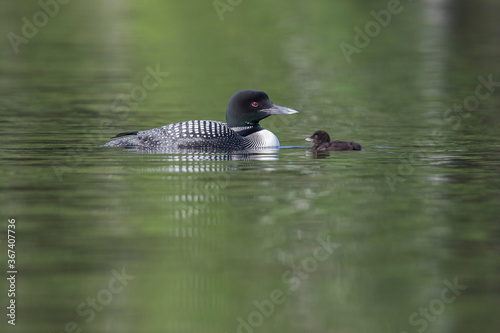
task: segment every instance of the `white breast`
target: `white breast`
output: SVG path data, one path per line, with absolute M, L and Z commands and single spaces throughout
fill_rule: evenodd
M 247 138 L 251 140 L 253 144 L 251 145 L 256 148 L 259 147 L 279 147 L 280 143 L 277 137 L 271 132 L 265 129 L 264 129 L 247 136 Z

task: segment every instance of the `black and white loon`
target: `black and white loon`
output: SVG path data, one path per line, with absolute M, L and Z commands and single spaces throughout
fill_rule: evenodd
M 271 115 L 282 115 L 298 113 L 298 111 L 285 107 L 273 104 L 265 92 L 254 90 L 242 90 L 234 94 L 229 100 L 226 113 L 226 123 L 208 120 L 195 120 L 176 123 L 148 130 L 120 133 L 113 138 L 124 137 L 109 142 L 104 145 L 114 147 L 135 147 L 150 150 L 172 150 L 205 151 L 209 150 L 232 151 L 242 151 L 253 149 L 276 147 L 280 145 L 278 138 L 272 133 L 259 125 L 259 121 Z

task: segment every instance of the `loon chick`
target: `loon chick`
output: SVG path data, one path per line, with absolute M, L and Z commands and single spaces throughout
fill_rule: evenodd
M 272 133 L 259 125 L 259 121 L 271 115 L 290 114 L 298 113 L 298 111 L 285 107 L 273 104 L 265 92 L 254 90 L 243 90 L 235 93 L 229 100 L 226 112 L 226 123 L 208 120 L 195 120 L 176 123 L 148 130 L 121 133 L 112 138 L 128 136 L 108 142 L 103 146 L 120 147 L 137 147 L 143 149 L 176 150 L 203 151 L 241 151 L 255 148 L 276 147 L 280 145 L 278 138 Z
M 324 131 L 317 131 L 310 137 L 305 139 L 306 141 L 310 141 L 314 143 L 312 147 L 312 151 L 333 151 L 356 150 L 361 150 L 362 148 L 360 144 L 354 142 L 348 141 L 341 141 L 337 140 L 335 141 L 330 141 L 330 137 L 328 133 Z

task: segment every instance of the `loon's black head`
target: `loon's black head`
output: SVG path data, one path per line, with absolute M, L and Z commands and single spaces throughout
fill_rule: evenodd
M 261 91 L 253 90 L 242 90 L 234 94 L 230 99 L 227 107 L 226 116 L 226 121 L 229 127 L 255 126 L 259 124 L 259 121 L 271 115 L 286 114 L 290 114 L 297 113 L 298 111 L 285 107 L 273 104 L 270 100 L 267 94 Z
M 330 138 L 329 134 L 325 131 L 320 131 L 322 130 L 312 133 L 314 134 L 310 137 L 305 139 L 307 141 L 309 141 L 315 143 L 315 144 L 322 143 L 330 142 Z

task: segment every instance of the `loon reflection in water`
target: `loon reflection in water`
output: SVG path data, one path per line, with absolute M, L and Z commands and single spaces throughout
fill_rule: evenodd
M 273 104 L 265 92 L 254 90 L 244 90 L 236 92 L 230 99 L 226 111 L 226 123 L 217 121 L 203 120 L 186 121 L 144 131 L 127 132 L 116 135 L 119 139 L 108 142 L 103 146 L 110 147 L 136 147 L 144 152 L 157 153 L 192 153 L 196 152 L 209 153 L 245 152 L 281 146 L 278 139 L 273 133 L 259 126 L 259 121 L 271 115 L 282 115 L 298 113 L 298 111 L 285 107 Z
M 278 154 L 279 148 L 269 148 L 257 150 L 229 152 L 222 153 L 216 150 L 200 152 L 191 150 L 155 149 L 144 149 L 133 147 L 128 147 L 123 150 L 127 152 L 143 154 L 166 154 L 161 158 L 170 162 L 181 161 L 254 161 L 252 160 L 264 161 L 279 160 Z

